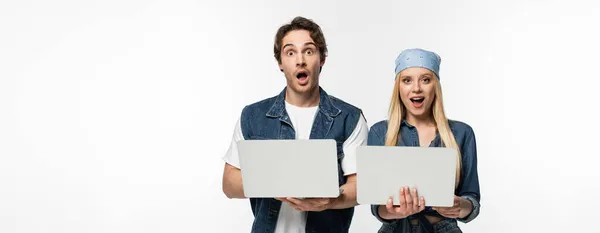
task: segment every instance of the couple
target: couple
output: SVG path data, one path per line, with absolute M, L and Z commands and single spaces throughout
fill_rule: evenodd
M 279 28 L 275 37 L 274 54 L 280 69 L 284 73 L 287 84 L 281 93 L 276 96 L 251 104 L 244 108 L 234 130 L 233 139 L 224 158 L 223 191 L 228 198 L 245 198 L 242 181 L 236 142 L 258 138 L 277 139 L 336 139 L 338 154 L 344 154 L 343 158 L 338 160 L 338 171 L 344 177 L 339 184 L 344 191 L 338 198 L 327 199 L 321 198 L 298 199 L 292 198 L 249 198 L 254 218 L 252 233 L 299 233 L 310 232 L 321 233 L 328 232 L 343 233 L 348 232 L 356 204 L 356 148 L 362 145 L 399 146 L 449 147 L 459 150 L 454 207 L 426 207 L 426 200 L 418 196 L 418 191 L 407 187 L 400 189 L 400 206 L 393 206 L 390 199 L 387 205 L 372 205 L 372 214 L 383 224 L 378 232 L 461 232 L 456 221 L 469 222 L 478 215 L 480 195 L 478 178 L 475 137 L 472 128 L 464 123 L 447 119 L 444 113 L 439 75 L 440 58 L 436 53 L 421 49 L 409 49 L 401 52 L 395 62 L 395 81 L 389 111 L 389 119 L 376 123 L 369 129 L 360 109 L 328 94 L 319 85 L 319 75 L 326 59 L 327 49 L 324 36 L 319 26 L 311 20 L 298 16 L 289 23 Z

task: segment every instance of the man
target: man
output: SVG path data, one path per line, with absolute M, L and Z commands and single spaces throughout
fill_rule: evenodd
M 291 197 L 285 198 L 250 198 L 251 206 L 255 218 L 252 227 L 252 232 L 275 233 L 333 232 L 337 233 L 348 232 L 356 203 L 356 148 L 361 145 L 365 145 L 368 134 L 368 127 L 360 109 L 327 94 L 319 85 L 319 76 L 326 59 L 327 50 L 324 36 L 319 26 L 312 21 L 302 17 L 297 17 L 289 23 L 280 27 L 275 38 L 274 55 L 286 79 L 287 85 L 279 95 L 245 106 L 235 128 L 233 138 L 229 149 L 224 157 L 225 163 L 223 177 L 223 191 L 228 198 L 245 198 L 242 181 L 236 142 L 242 140 L 265 139 L 335 139 L 337 144 L 339 183 L 342 194 L 337 198 L 309 198 L 300 200 Z

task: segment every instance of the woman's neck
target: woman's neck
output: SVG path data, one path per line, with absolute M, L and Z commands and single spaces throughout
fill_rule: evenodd
M 406 118 L 405 118 L 408 123 L 413 126 L 418 127 L 416 128 L 436 126 L 435 121 L 432 115 L 430 115 L 416 116 L 411 114 L 407 114 Z

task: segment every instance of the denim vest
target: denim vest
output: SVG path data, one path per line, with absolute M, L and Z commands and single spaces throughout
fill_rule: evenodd
M 339 180 L 340 187 L 346 182 L 341 166 L 341 161 L 344 156 L 342 144 L 350 136 L 357 124 L 362 114 L 361 110 L 328 94 L 319 86 L 320 98 L 318 111 L 314 119 L 309 139 L 334 139 L 337 143 L 337 156 Z M 245 140 L 291 139 L 295 139 L 295 131 L 285 108 L 285 99 L 286 87 L 278 96 L 269 98 L 247 106 L 242 110 L 241 123 L 242 132 Z M 306 232 L 311 233 L 347 233 L 354 213 L 354 208 L 347 209 L 329 210 L 307 213 Z M 275 229 L 282 202 L 272 198 L 250 198 L 251 208 L 255 218 L 252 227 L 252 233 L 273 233 Z

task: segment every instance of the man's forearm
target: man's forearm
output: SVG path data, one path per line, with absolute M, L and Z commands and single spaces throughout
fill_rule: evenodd
M 223 191 L 228 198 L 246 198 L 243 190 L 243 186 L 241 174 L 241 170 L 227 164 L 224 170 L 225 173 L 223 177 L 223 185 L 222 187 Z
M 243 186 L 242 188 L 241 182 L 239 185 L 234 183 L 228 183 L 223 185 L 223 190 L 225 194 L 228 198 L 246 198 L 243 191 Z
M 353 207 L 359 204 L 357 203 L 356 198 L 356 184 L 355 175 L 353 175 L 352 179 L 348 179 L 347 183 L 341 186 L 340 189 L 343 189 L 343 193 L 336 199 L 335 200 L 331 208 L 329 209 L 343 209 Z

